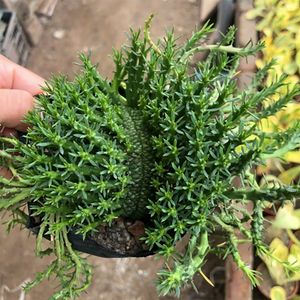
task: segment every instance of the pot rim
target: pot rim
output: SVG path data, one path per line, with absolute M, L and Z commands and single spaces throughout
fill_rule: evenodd
M 293 281 L 292 283 L 294 284 L 294 288 L 293 292 L 289 295 L 287 295 L 286 299 L 290 299 L 295 296 L 299 289 L 299 281 Z M 259 290 L 266 298 L 271 299 L 269 294 L 264 291 L 260 284 L 258 284 L 257 287 Z M 266 267 L 265 263 L 263 262 L 261 262 L 256 269 L 256 271 L 260 272 L 260 271 L 264 266 Z

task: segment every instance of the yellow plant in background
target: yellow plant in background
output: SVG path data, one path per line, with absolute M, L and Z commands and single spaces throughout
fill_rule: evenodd
M 247 13 L 247 18 L 252 19 L 257 18 L 258 22 L 256 28 L 261 36 L 261 41 L 265 42 L 266 47 L 262 51 L 262 57 L 256 60 L 256 65 L 258 69 L 262 68 L 273 59 L 276 59 L 277 63 L 268 73 L 265 83 L 267 86 L 271 86 L 275 79 L 283 75 L 289 75 L 286 79 L 287 85 L 282 87 L 280 91 L 281 94 L 286 94 L 289 88 L 292 88 L 295 84 L 299 83 L 300 65 L 300 0 L 254 0 L 254 8 Z M 284 131 L 300 119 L 300 103 L 295 102 L 288 105 L 285 111 L 278 112 L 277 116 L 272 116 L 262 121 L 260 129 L 267 133 Z M 284 170 L 283 166 L 275 158 L 268 162 L 268 167 L 258 166 L 258 173 L 265 173 L 275 169 L 281 173 L 280 179 L 293 180 L 300 176 L 300 170 L 298 166 L 296 170 Z M 299 151 L 294 151 L 286 154 L 285 159 L 289 162 L 300 163 L 300 155 Z M 266 106 L 271 101 L 276 101 L 280 96 L 278 93 L 266 100 Z
M 264 66 L 272 59 L 276 59 L 277 65 L 271 70 L 269 72 L 266 82 L 267 86 L 271 85 L 276 77 L 286 74 L 290 76 L 287 77 L 286 83 L 293 85 L 299 82 L 300 58 L 300 16 L 299 12 L 300 6 L 300 0 L 256 0 L 254 3 L 255 8 L 249 11 L 247 14 L 247 19 L 260 18 L 256 28 L 260 32 L 262 36 L 261 40 L 265 42 L 266 47 L 263 51 L 263 58 L 257 59 L 256 64 L 258 68 L 262 68 Z M 280 91 L 286 94 L 286 89 L 284 88 Z M 277 100 L 278 95 L 274 95 L 273 100 Z
M 300 103 L 289 103 L 286 107 L 284 111 L 278 112 L 276 116 L 271 116 L 267 119 L 263 119 L 259 125 L 261 130 L 267 133 L 278 132 L 283 131 L 291 127 L 298 120 L 300 120 Z M 290 181 L 294 180 L 300 171 L 299 167 L 295 167 L 299 172 L 296 174 L 292 171 L 294 168 L 288 170 L 284 170 L 280 163 L 278 159 L 271 159 L 273 160 L 268 162 L 268 167 L 263 165 L 259 166 L 259 171 L 260 171 L 265 173 L 268 169 L 276 169 L 283 173 L 278 176 L 281 178 L 287 178 L 284 180 L 280 183 L 292 182 Z M 285 160 L 292 163 L 300 163 L 300 150 L 292 151 L 285 154 L 284 157 Z M 292 177 L 287 174 L 296 175 Z
M 282 111 L 278 112 L 276 116 L 271 116 L 267 119 L 263 119 L 261 122 L 261 126 L 266 129 L 265 130 L 264 132 L 269 133 L 281 131 L 283 131 L 287 129 L 293 125 L 296 121 L 300 119 L 300 103 L 288 103 L 284 111 Z

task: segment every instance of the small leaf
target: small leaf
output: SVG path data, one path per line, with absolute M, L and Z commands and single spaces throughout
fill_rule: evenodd
M 284 184 L 290 184 L 290 183 L 298 178 L 300 174 L 300 166 L 295 166 L 297 167 L 294 167 L 285 171 L 278 176 L 278 179 Z
M 287 74 L 290 75 L 292 75 L 296 73 L 298 69 L 298 66 L 296 62 L 293 62 L 287 65 L 284 65 L 283 71 Z
M 210 285 L 214 287 L 214 285 L 202 271 L 201 270 L 199 271 L 200 273 L 203 277 Z
M 288 257 L 288 261 L 293 264 L 294 263 L 296 262 L 296 265 L 299 266 L 300 266 L 300 246 L 299 246 L 296 244 L 292 244 L 292 245 L 290 249 L 290 253 Z
M 271 242 L 270 247 L 270 252 L 276 257 L 282 260 L 282 261 L 286 261 L 288 256 L 288 253 L 289 251 L 287 246 L 285 246 L 282 240 L 278 238 L 276 238 Z
M 283 158 L 287 161 L 289 162 L 298 163 L 300 164 L 300 151 L 291 151 L 287 153 L 286 153 Z
M 280 228 L 288 229 L 292 229 L 296 230 L 300 228 L 300 219 L 297 215 L 294 210 L 294 206 L 291 202 L 278 210 L 275 221 L 273 222 L 273 226 Z
M 262 15 L 264 8 L 262 7 L 258 7 L 253 9 L 252 9 L 247 12 L 246 17 L 248 19 L 253 19 L 259 16 L 263 16 Z
M 300 51 L 298 51 L 295 57 L 295 60 L 297 65 L 300 71 Z
M 271 300 L 285 300 L 286 298 L 286 291 L 280 286 L 276 286 L 272 288 L 270 292 L 270 296 Z

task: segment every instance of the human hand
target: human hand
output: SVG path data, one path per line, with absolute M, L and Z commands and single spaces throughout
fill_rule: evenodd
M 10 138 L 11 134 L 16 135 L 18 130 L 21 131 L 26 132 L 28 125 L 22 122 L 24 116 L 28 111 L 33 109 L 34 104 L 34 100 L 33 96 L 42 92 L 40 85 L 44 85 L 44 79 L 30 71 L 12 62 L 0 54 L 0 122 L 1 134 Z M 0 174 L 3 176 L 9 177 L 6 170 L 2 169 L 0 165 Z

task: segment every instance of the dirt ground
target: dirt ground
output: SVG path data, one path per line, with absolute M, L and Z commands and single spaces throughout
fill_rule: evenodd
M 129 27 L 136 29 L 144 24 L 144 22 L 152 12 L 160 12 L 155 18 L 151 30 L 153 39 L 164 36 L 164 26 L 170 29 L 175 25 L 177 35 L 183 35 L 182 42 L 191 34 L 199 20 L 200 1 L 194 0 L 125 0 L 108 0 L 104 1 L 94 0 L 59 0 L 52 19 L 47 25 L 38 47 L 32 50 L 27 66 L 31 70 L 48 80 L 52 74 L 69 74 L 70 79 L 74 77 L 73 72 L 80 69 L 71 63 L 78 61 L 76 53 L 82 51 L 87 53 L 92 49 L 92 62 L 99 62 L 99 72 L 104 77 L 112 78 L 113 62 L 108 56 L 112 51 L 111 47 L 119 48 L 127 40 L 124 31 L 129 31 Z M 153 257 L 142 258 L 109 259 L 90 257 L 89 262 L 96 266 L 90 287 L 87 294 L 82 294 L 80 299 L 91 300 L 101 299 L 116 300 L 150 300 L 159 299 L 155 287 L 151 282 L 156 279 L 156 272 L 162 268 L 163 260 L 153 260 Z M 44 300 L 52 296 L 54 284 L 50 286 L 50 282 L 44 282 L 25 295 L 17 287 L 25 281 L 33 279 L 36 272 L 43 270 L 45 266 L 51 262 L 51 256 L 43 259 L 36 258 L 34 253 L 35 239 L 34 235 L 29 237 L 26 230 L 20 232 L 18 228 L 13 229 L 10 234 L 4 233 L 5 226 L 0 224 L 0 288 L 6 285 L 7 289 L 0 291 L 0 300 Z M 214 290 L 200 275 L 196 280 L 196 285 L 201 294 L 196 295 L 190 286 L 182 292 L 180 299 L 185 300 L 210 299 L 223 300 L 224 277 L 223 262 L 217 259 L 208 262 L 204 271 L 208 277 L 215 275 L 215 280 L 220 282 Z M 60 39 L 53 37 L 60 33 Z M 7 290 L 17 288 L 12 293 Z M 173 299 L 172 295 L 163 299 Z

